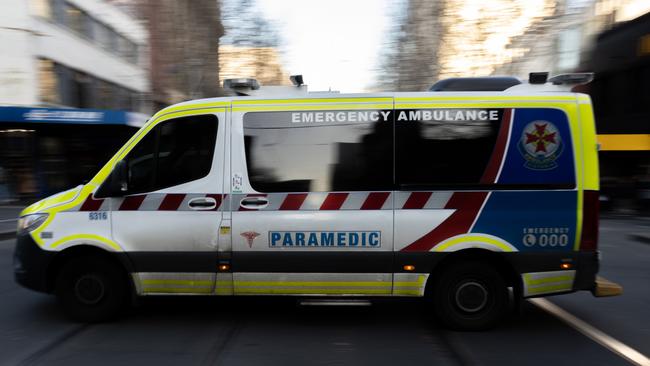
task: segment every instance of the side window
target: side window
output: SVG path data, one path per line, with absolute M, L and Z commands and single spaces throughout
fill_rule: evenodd
M 153 186 L 154 182 L 155 156 L 156 140 L 156 129 L 152 130 L 142 139 L 138 143 L 129 153 L 126 158 L 129 173 L 128 182 L 129 191 L 135 193 L 150 191 Z
M 575 174 L 572 141 L 568 117 L 564 111 L 551 108 L 528 108 L 502 109 L 460 109 L 402 110 L 396 111 L 395 133 L 396 175 L 397 183 L 402 190 L 419 189 L 451 189 L 455 190 L 472 189 L 567 189 L 575 186 Z
M 155 189 L 160 189 L 180 184 L 202 178 L 209 173 L 212 163 L 217 131 L 216 116 L 198 116 L 177 119 L 160 125 L 157 164 L 157 177 Z
M 494 110 L 484 111 L 479 117 L 478 110 L 439 110 L 414 110 L 399 111 L 396 123 L 396 168 L 397 182 L 405 190 L 409 185 L 418 186 L 469 186 L 479 184 L 493 152 L 503 116 L 503 110 Z M 399 116 L 403 113 L 415 117 L 405 121 L 400 121 Z
M 142 193 L 161 189 L 181 184 L 205 177 L 209 174 L 213 158 L 218 125 L 218 119 L 212 115 L 203 115 L 178 118 L 163 122 L 150 131 L 129 153 L 125 159 L 129 168 L 129 194 Z
M 393 132 L 392 115 L 389 111 L 356 110 L 350 111 L 250 112 L 243 116 L 245 148 L 248 176 L 253 189 L 260 192 L 310 192 L 391 190 L 393 183 Z

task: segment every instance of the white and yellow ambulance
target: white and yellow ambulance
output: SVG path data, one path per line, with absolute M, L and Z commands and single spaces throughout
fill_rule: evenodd
M 26 287 L 56 294 L 68 314 L 82 321 L 100 321 L 113 316 L 132 296 L 167 295 L 275 295 L 365 297 L 428 297 L 441 320 L 456 328 L 475 329 L 490 327 L 505 313 L 511 293 L 517 299 L 587 290 L 599 295 L 621 292 L 602 287 L 596 279 L 599 262 L 597 248 L 599 180 L 595 128 L 589 96 L 569 91 L 574 84 L 588 81 L 591 75 L 577 74 L 519 83 L 504 90 L 483 92 L 420 92 L 364 94 L 310 93 L 302 86 L 261 88 L 252 80 L 232 80 L 228 86 L 244 96 L 196 100 L 165 108 L 150 119 L 88 183 L 33 204 L 21 212 L 14 266 L 17 281 Z

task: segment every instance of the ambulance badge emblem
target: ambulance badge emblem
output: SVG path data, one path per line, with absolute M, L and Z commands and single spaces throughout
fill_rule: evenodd
M 242 232 L 240 235 L 246 239 L 248 244 L 249 248 L 252 248 L 253 243 L 255 238 L 259 236 L 260 234 L 256 232 L 252 231 L 248 231 L 246 232 Z
M 550 170 L 557 167 L 556 161 L 563 149 L 563 144 L 558 130 L 555 125 L 547 121 L 535 121 L 528 124 L 524 129 L 518 145 L 520 152 L 526 161 L 524 166 L 533 170 Z

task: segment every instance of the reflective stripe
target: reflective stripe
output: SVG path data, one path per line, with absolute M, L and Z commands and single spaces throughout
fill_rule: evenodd
M 575 108 L 576 103 L 572 103 L 560 101 L 549 101 L 541 100 L 537 101 L 528 99 L 522 102 L 510 101 L 497 102 L 492 100 L 487 99 L 484 101 L 473 101 L 469 102 L 465 100 L 451 101 L 453 100 L 442 100 L 438 102 L 404 103 L 396 101 L 395 105 L 395 109 L 429 109 L 452 108 L 493 108 L 497 109 L 502 108 L 554 108 L 564 110 L 571 107 Z
M 524 297 L 560 292 L 572 291 L 576 270 L 567 270 L 565 271 L 535 272 L 522 274 L 524 289 Z
M 650 150 L 650 134 L 598 134 L 597 138 L 601 151 L 646 151 Z
M 392 291 L 392 274 L 352 273 L 234 273 L 234 294 L 238 295 L 253 294 L 281 294 L 294 295 L 298 294 L 313 295 L 390 295 Z
M 572 101 L 576 100 L 576 96 L 564 96 L 560 95 L 548 96 L 499 96 L 490 95 L 486 96 L 437 96 L 415 97 L 395 97 L 395 103 L 404 102 L 416 102 L 423 101 L 421 102 L 438 101 L 484 101 L 482 100 L 491 101 L 495 100 L 502 101 L 537 101 L 544 102 L 561 100 L 562 101 Z
M 19 215 L 22 216 L 33 213 L 38 212 L 56 207 L 56 206 L 67 202 L 74 199 L 80 194 L 81 188 L 77 187 L 54 195 L 50 197 L 44 199 L 29 206 L 23 210 Z
M 238 106 L 240 107 L 233 106 L 232 111 L 235 112 L 271 111 L 307 111 L 330 110 L 393 110 L 393 104 L 383 104 L 369 103 L 367 104 L 330 104 L 308 105 L 278 105 L 256 106 Z
M 566 276 L 544 277 L 546 278 L 532 279 L 527 279 L 527 284 L 530 285 L 548 284 L 549 283 L 560 282 L 573 281 L 573 276 L 568 276 L 564 275 Z
M 215 294 L 218 295 L 234 295 L 233 280 L 233 273 L 217 273 L 216 278 L 217 279 L 216 283 Z
M 232 104 L 233 106 L 252 105 L 258 105 L 262 104 L 266 105 L 285 104 L 312 104 L 335 103 L 393 103 L 393 97 L 381 97 L 359 98 L 347 98 L 343 97 L 341 98 L 326 98 L 318 99 L 320 98 L 302 99 L 269 99 L 261 100 L 263 99 L 253 100 L 233 100 Z
M 319 295 L 380 295 L 423 296 L 429 274 L 407 273 L 395 273 L 395 284 L 391 280 L 391 274 L 346 273 L 342 274 L 334 273 L 216 273 L 166 273 L 147 272 L 145 273 L 133 273 L 132 277 L 138 294 L 143 295 L 172 293 L 177 294 L 193 294 L 236 295 L 256 294 Z M 233 277 L 242 279 L 233 281 Z M 279 280 L 267 280 L 274 277 Z M 319 281 L 313 279 L 324 279 Z
M 148 293 L 174 293 L 179 294 L 177 293 L 198 294 L 196 293 L 204 294 L 208 294 L 212 293 L 212 288 L 195 288 L 197 287 L 192 288 L 182 287 L 177 288 L 162 286 L 164 287 L 153 287 L 143 286 L 142 289 L 143 293 L 147 294 Z
M 66 236 L 52 243 L 49 247 L 53 249 L 58 247 L 63 244 L 73 241 L 84 241 L 84 244 L 93 244 L 93 242 L 98 242 L 104 244 L 108 246 L 116 251 L 122 251 L 121 247 L 118 244 L 111 240 L 98 235 L 92 234 L 77 234 L 73 235 Z M 89 240 L 91 242 L 86 242 Z
M 136 289 L 139 295 L 143 295 L 156 293 L 161 294 L 168 293 L 205 294 L 209 294 L 214 291 L 215 281 L 215 273 L 165 273 L 148 272 L 144 273 L 133 273 L 132 277 L 136 285 Z
M 485 234 L 461 234 L 446 240 L 433 247 L 432 251 L 439 252 L 455 251 L 468 248 L 484 248 L 489 250 L 493 250 L 507 252 L 514 252 L 519 251 L 513 245 L 497 237 Z
M 394 276 L 393 291 L 393 295 L 410 296 L 424 296 L 427 280 L 430 274 L 408 273 L 395 273 Z
M 235 294 L 239 295 L 254 294 L 263 295 L 261 294 L 274 295 L 290 294 L 295 295 L 390 295 L 390 285 L 387 290 L 383 289 L 369 289 L 349 288 L 343 289 L 321 288 L 256 288 L 236 289 Z

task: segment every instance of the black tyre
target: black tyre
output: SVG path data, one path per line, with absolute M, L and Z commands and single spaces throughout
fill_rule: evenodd
M 125 276 L 121 268 L 108 260 L 96 257 L 79 257 L 71 259 L 65 263 L 59 272 L 56 282 L 55 293 L 59 302 L 67 316 L 77 321 L 94 323 L 113 319 L 126 304 L 127 294 L 127 285 Z
M 458 263 L 446 269 L 435 282 L 433 292 L 433 300 L 438 318 L 446 325 L 451 328 L 461 330 L 483 330 L 493 327 L 502 317 L 508 306 L 508 294 L 505 282 L 500 273 L 488 264 L 477 262 L 468 262 L 466 263 Z

